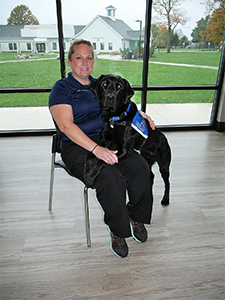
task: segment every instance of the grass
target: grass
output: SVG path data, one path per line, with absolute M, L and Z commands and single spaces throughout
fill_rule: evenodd
M 43 60 L 40 58 L 34 61 L 26 60 L 21 60 L 15 63 L 15 53 L 10 53 L 6 54 L 0 54 L 0 61 L 9 61 L 11 62 L 0 63 L 0 88 L 31 87 L 52 87 L 56 81 L 60 79 L 60 61 L 55 59 Z M 194 68 L 178 66 L 151 64 L 150 62 L 149 71 L 148 85 L 154 85 L 158 86 L 165 85 L 212 85 L 216 83 L 217 74 L 217 70 L 198 68 Z M 121 76 L 127 79 L 131 85 L 142 85 L 142 62 L 138 61 L 118 61 L 102 59 L 96 59 L 92 76 L 97 77 L 103 74 L 113 73 Z M 218 52 L 172 52 L 169 54 L 161 52 L 156 52 L 154 56 L 156 56 L 149 61 L 168 62 L 186 64 L 205 65 L 218 67 L 220 55 Z M 149 92 L 147 101 L 150 103 L 189 103 L 212 102 L 214 91 L 166 91 L 164 92 Z M 0 107 L 37 106 L 48 106 L 48 93 L 41 93 L 39 94 L 1 94 Z M 136 92 L 133 99 L 136 103 L 140 103 L 141 99 L 141 92 Z M 66 62 L 66 72 L 71 71 Z M 45 59 L 53 57 L 45 55 Z
M 154 54 L 154 57 L 150 59 L 150 61 L 154 61 L 167 62 L 185 64 L 201 65 L 206 66 L 211 66 L 218 67 L 219 63 L 220 56 L 220 52 L 205 52 L 201 51 L 193 52 L 171 52 L 170 54 L 163 52 L 157 52 L 157 50 Z

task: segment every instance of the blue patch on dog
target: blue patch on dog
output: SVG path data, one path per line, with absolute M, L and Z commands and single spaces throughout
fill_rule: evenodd
M 141 115 L 139 111 L 137 111 L 137 112 L 133 119 L 131 126 L 140 134 L 146 139 L 148 138 L 148 131 L 147 126 L 145 120 L 142 115 Z

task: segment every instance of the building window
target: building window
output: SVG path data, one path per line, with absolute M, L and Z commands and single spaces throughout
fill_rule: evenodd
M 94 50 L 96 50 L 96 43 L 94 41 L 93 44 Z
M 54 42 L 53 45 L 53 50 L 57 50 L 57 43 Z
M 103 42 L 99 45 L 101 45 L 101 50 L 104 50 L 104 43 Z
M 17 44 L 15 43 L 11 44 L 13 43 L 9 43 L 9 50 L 17 50 Z
M 108 50 L 113 50 L 113 46 L 112 42 L 109 42 L 108 45 Z
M 31 50 L 31 43 L 27 43 L 27 50 Z
M 124 42 L 124 46 L 123 48 L 125 51 L 126 47 L 126 44 Z

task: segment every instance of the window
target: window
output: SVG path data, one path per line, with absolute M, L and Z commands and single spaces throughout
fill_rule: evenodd
M 27 43 L 27 50 L 31 50 L 31 43 Z
M 158 125 L 171 125 L 190 124 L 190 118 L 185 120 L 184 113 L 191 107 L 196 106 L 195 112 L 190 111 L 190 115 L 196 115 L 198 121 L 192 124 L 208 124 L 215 91 L 213 87 L 216 83 L 221 52 L 212 44 L 196 45 L 190 42 L 191 37 L 181 39 L 180 35 L 173 34 L 171 41 L 171 53 L 167 54 L 167 38 L 164 27 L 158 27 L 152 18 L 150 42 L 151 47 L 149 52 L 150 56 L 147 83 L 150 87 L 143 98 L 147 97 L 147 107 L 161 106 L 159 116 L 166 110 L 166 116 L 173 115 L 169 111 L 179 107 L 185 107 L 182 112 L 177 114 L 175 119 L 171 121 L 163 117 L 158 121 L 156 117 L 152 115 Z M 89 27 L 78 30 L 79 38 L 90 39 L 93 43 L 94 50 L 98 52 L 106 52 L 117 51 L 122 55 L 108 57 L 102 54 L 96 57 L 94 69 L 92 75 L 96 78 L 103 74 L 117 74 L 127 79 L 136 89 L 132 100 L 140 105 L 142 97 L 141 91 L 142 86 L 144 39 L 144 31 L 140 29 L 141 25 L 135 16 L 131 24 L 125 10 L 121 11 L 118 7 L 114 19 L 112 13 L 107 20 L 107 11 L 103 17 L 109 23 L 104 25 L 98 18 L 90 25 L 88 20 L 83 23 Z M 28 78 L 23 64 L 18 64 L 20 76 L 24 76 L 22 81 L 16 81 L 9 79 L 12 88 L 35 87 L 41 87 L 52 86 L 60 77 L 60 66 L 58 60 L 39 60 L 37 72 L 34 67 L 35 75 Z M 60 51 L 55 35 L 50 36 L 48 27 L 41 39 L 31 40 L 20 43 L 18 39 L 11 39 L 12 42 L 5 42 L 6 52 L 12 52 L 18 49 L 22 54 L 27 51 L 43 52 L 47 59 L 49 50 Z M 4 95 L 4 105 L 10 105 L 21 106 L 25 105 L 24 94 L 9 94 Z M 115 31 L 118 27 L 117 20 L 122 21 L 132 28 L 128 35 L 119 38 Z M 139 0 L 140 13 L 137 18 L 142 22 L 142 29 L 147 28 L 145 24 L 145 0 Z M 65 35 L 63 47 L 67 53 L 71 39 L 74 37 L 74 28 L 72 28 L 69 36 Z M 8 75 L 8 69 L 12 67 L 12 62 L 8 62 L 0 67 L 5 69 L 4 76 L 0 74 L 3 78 Z M 50 67 L 53 75 L 47 82 L 43 73 L 48 71 Z M 197 85 L 212 85 L 212 88 L 204 89 L 190 88 Z M 138 4 L 129 2 L 129 11 L 134 11 Z M 206 121 L 200 118 L 205 108 L 208 114 Z M 47 106 L 46 93 L 41 95 L 33 94 L 36 100 L 38 95 L 45 97 L 43 104 Z M 4 81 L 0 77 L 1 88 L 8 88 Z M 88 8 L 87 4 L 90 0 L 85 3 L 81 4 L 83 11 Z M 66 74 L 71 70 L 65 59 Z M 178 29 L 184 30 L 182 34 L 186 35 L 187 26 Z M 105 8 L 105 2 L 101 0 L 101 9 Z M 41 106 L 42 102 L 36 102 L 32 105 Z M 189 89 L 178 88 L 186 85 Z M 201 51 L 196 51 L 195 47 L 200 47 Z M 63 5 L 61 14 L 65 14 Z M 55 15 L 55 9 L 53 5 L 52 10 Z M 190 9 L 187 17 L 191 17 Z M 71 1 L 71 7 L 76 4 Z M 178 89 L 168 89 L 174 86 Z M 74 19 L 74 26 L 78 24 Z M 30 60 L 26 60 L 27 65 Z M 94 18 L 95 14 L 89 20 Z M 141 39 L 141 48 L 139 46 Z

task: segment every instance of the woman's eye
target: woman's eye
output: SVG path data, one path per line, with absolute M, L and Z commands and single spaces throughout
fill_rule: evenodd
M 87 59 L 91 61 L 92 61 L 92 57 L 88 57 Z
M 76 57 L 77 60 L 81 60 L 81 57 Z

